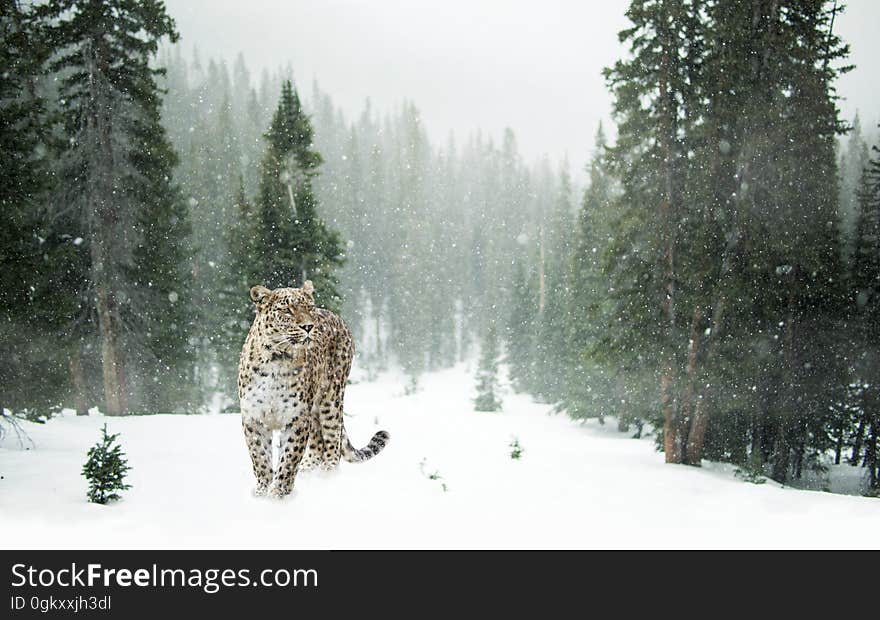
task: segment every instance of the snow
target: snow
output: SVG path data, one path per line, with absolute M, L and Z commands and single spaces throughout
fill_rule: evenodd
M 336 472 L 300 473 L 294 494 L 282 501 L 251 496 L 253 480 L 237 414 L 111 417 L 62 415 L 43 425 L 24 423 L 37 448 L 23 451 L 10 435 L 0 445 L 0 522 L 7 548 L 767 548 L 878 548 L 880 540 L 874 535 L 880 502 L 866 498 L 784 488 L 770 481 L 759 486 L 736 479 L 730 466 L 707 463 L 702 469 L 664 464 L 651 439 L 634 440 L 606 425 L 575 422 L 504 388 L 502 413 L 477 413 L 472 410 L 473 367 L 465 365 L 423 376 L 417 394 L 405 396 L 402 377 L 386 373 L 373 382 L 356 382 L 348 388 L 346 425 L 355 447 L 363 446 L 380 427 L 391 432 L 391 444 L 370 462 L 343 465 Z M 128 480 L 133 486 L 119 502 L 105 506 L 87 504 L 80 469 L 104 422 L 119 436 L 132 468 Z M 521 460 L 510 459 L 510 444 L 516 438 L 523 449 Z

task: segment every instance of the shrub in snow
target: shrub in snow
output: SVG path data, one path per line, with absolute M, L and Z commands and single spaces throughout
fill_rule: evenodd
M 408 378 L 406 383 L 404 387 L 404 395 L 412 395 L 418 392 L 419 387 L 418 384 L 418 374 L 411 374 Z
M 760 457 L 753 455 L 749 462 L 743 466 L 736 469 L 734 473 L 737 477 L 747 482 L 755 484 L 762 484 L 766 482 L 766 478 L 763 471 L 763 467 L 760 461 Z
M 441 485 L 443 491 L 446 492 L 448 489 L 447 485 L 442 481 L 442 477 L 437 470 L 430 473 L 426 470 L 426 464 L 427 459 L 424 457 L 420 463 L 420 470 L 422 474 L 430 480 L 440 481 Z
M 511 448 L 510 457 L 511 459 L 518 460 L 520 459 L 524 451 L 516 437 L 514 437 L 508 446 Z
M 102 439 L 87 452 L 88 459 L 83 467 L 82 472 L 89 482 L 88 500 L 94 503 L 105 504 L 109 501 L 119 499 L 118 491 L 129 489 L 130 485 L 124 484 L 124 477 L 130 468 L 120 445 L 114 443 L 119 434 L 108 434 L 106 422 L 102 429 Z

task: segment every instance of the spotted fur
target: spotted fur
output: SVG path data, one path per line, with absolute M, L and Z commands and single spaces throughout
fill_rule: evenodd
M 283 497 L 291 492 L 297 471 L 320 466 L 326 469 L 336 469 L 341 457 L 350 462 L 360 462 L 375 456 L 388 443 L 389 435 L 384 430 L 376 433 L 366 448 L 358 450 L 353 448 L 345 432 L 342 415 L 345 388 L 354 353 L 352 336 L 344 322 L 332 312 L 314 305 L 312 282 L 306 281 L 302 288 L 281 288 L 273 291 L 261 286 L 252 287 L 250 294 L 256 308 L 256 315 L 243 347 L 239 364 L 238 386 L 243 428 L 257 482 L 255 493 Z M 274 431 L 280 435 L 280 455 L 277 471 L 272 468 L 272 441 Z

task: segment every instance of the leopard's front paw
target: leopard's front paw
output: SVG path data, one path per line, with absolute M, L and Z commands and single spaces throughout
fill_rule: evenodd
M 256 497 L 261 497 L 266 495 L 269 489 L 269 485 L 263 482 L 259 482 L 253 489 L 253 495 Z
M 276 499 L 281 499 L 288 495 L 292 492 L 292 487 L 275 483 L 274 483 L 269 487 L 268 492 L 269 497 Z

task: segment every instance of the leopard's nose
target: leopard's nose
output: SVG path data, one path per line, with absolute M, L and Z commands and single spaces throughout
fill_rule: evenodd
M 306 333 L 310 333 L 313 327 L 313 324 L 303 324 L 305 325 L 300 325 L 300 326 Z

